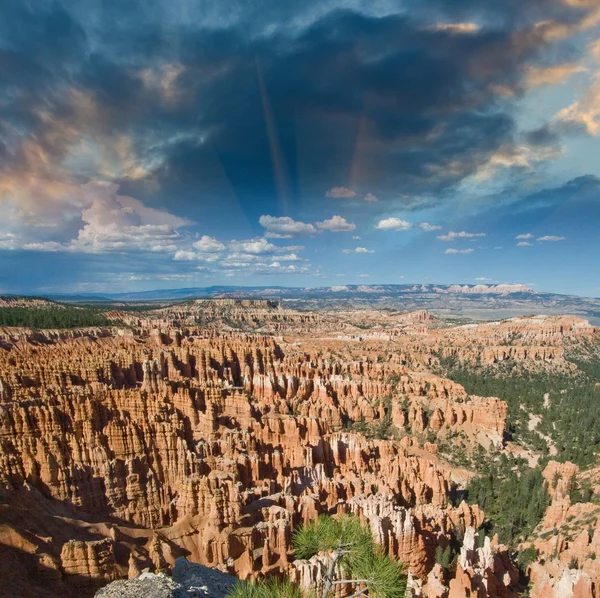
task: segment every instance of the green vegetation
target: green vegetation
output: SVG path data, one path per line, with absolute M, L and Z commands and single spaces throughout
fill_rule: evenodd
M 42 329 L 86 327 L 103 327 L 112 325 L 111 321 L 101 315 L 98 309 L 66 306 L 57 305 L 56 306 L 42 307 L 0 307 L 0 327 L 24 327 Z
M 102 312 L 116 310 L 123 312 L 138 313 L 146 313 L 152 316 L 151 312 L 166 307 L 162 304 L 134 303 L 129 304 L 120 302 L 116 303 L 103 303 L 99 302 L 97 303 L 78 303 L 77 307 L 89 309 L 98 312 Z
M 486 461 L 488 457 L 484 448 L 480 445 L 476 445 L 474 450 L 468 440 L 466 434 L 461 431 L 451 431 L 446 437 L 438 438 L 434 438 L 429 441 L 437 443 L 439 453 L 445 460 L 454 466 L 478 470 Z
M 579 567 L 578 559 L 575 557 L 574 557 L 569 561 L 568 568 L 571 569 L 578 569 Z
M 270 578 L 265 581 L 255 583 L 238 581 L 227 595 L 228 598 L 304 598 L 300 589 L 289 581 L 282 581 L 275 578 Z
M 451 571 L 455 568 L 458 554 L 458 552 L 453 546 L 449 545 L 445 548 L 440 545 L 437 545 L 435 553 L 435 559 L 436 563 L 440 564 L 446 571 Z
M 398 433 L 392 421 L 392 399 L 391 395 L 387 395 L 373 405 L 376 411 L 382 406 L 384 411 L 384 415 L 369 422 L 362 419 L 358 421 L 347 420 L 344 425 L 344 429 L 353 432 L 359 433 L 370 439 L 387 439 L 398 438 Z
M 533 562 L 537 561 L 538 557 L 538 552 L 533 545 L 518 553 L 516 559 L 518 564 L 522 571 L 526 571 L 528 566 Z
M 495 454 L 477 455 L 469 464 L 480 473 L 470 481 L 466 489 L 466 499 L 472 504 L 478 504 L 486 513 L 485 529 L 491 534 L 498 533 L 500 541 L 514 548 L 528 537 L 541 520 L 550 502 L 547 484 L 542 475 L 543 468 L 550 458 L 560 461 L 571 461 L 585 468 L 597 463 L 600 446 L 600 362 L 597 349 L 586 347 L 586 355 L 571 359 L 578 367 L 578 371 L 542 370 L 530 371 L 511 362 L 489 366 L 461 364 L 454 360 L 440 358 L 440 373 L 463 385 L 469 394 L 498 397 L 506 401 L 508 406 L 508 432 L 512 439 L 541 456 L 538 467 L 530 468 L 524 460 Z M 574 480 L 569 490 L 572 502 L 589 502 L 594 500 L 591 484 L 585 480 L 579 484 Z M 537 557 L 535 549 L 531 546 L 515 557 L 522 570 Z M 441 553 L 436 555 L 442 565 L 446 565 L 450 555 Z M 556 448 L 556 454 L 550 455 L 550 447 Z M 559 479 L 553 479 L 551 485 L 555 487 Z M 443 442 L 439 448 L 443 453 Z
M 293 539 L 294 552 L 298 558 L 308 559 L 323 551 L 331 554 L 332 562 L 338 561 L 341 565 L 344 575 L 347 579 L 368 580 L 369 596 L 376 598 L 403 598 L 406 590 L 406 578 L 402 564 L 385 555 L 381 547 L 375 543 L 370 530 L 361 524 L 359 520 L 352 516 L 344 516 L 337 518 L 322 516 L 316 521 L 310 522 L 296 532 Z
M 513 546 L 527 537 L 543 517 L 546 509 L 550 503 L 547 485 L 542 475 L 542 468 L 528 468 L 523 460 L 510 459 L 503 454 L 497 461 L 487 464 L 485 473 L 471 480 L 467 487 L 466 496 L 469 503 L 478 505 L 485 511 L 487 531 L 493 534 L 498 533 L 501 542 Z
M 406 590 L 406 576 L 403 565 L 387 556 L 380 546 L 376 544 L 368 527 L 363 526 L 356 517 L 348 515 L 334 518 L 322 516 L 298 529 L 293 536 L 293 545 L 296 558 L 309 559 L 322 552 L 329 555 L 329 569 L 323 580 L 324 586 L 322 597 L 332 595 L 336 583 L 347 583 L 355 586 L 358 592 L 364 587 L 364 594 L 374 598 L 404 598 Z M 288 582 L 276 581 L 270 578 L 253 584 L 238 583 L 227 598 L 297 598 L 301 596 L 300 590 Z M 344 579 L 333 579 L 340 566 Z
M 594 501 L 596 497 L 595 497 L 592 485 L 590 479 L 585 479 L 579 484 L 575 478 L 572 478 L 569 486 L 569 493 L 572 504 L 579 503 L 586 503 Z
M 464 366 L 451 359 L 440 359 L 442 374 L 463 385 L 469 394 L 485 396 L 496 396 L 506 401 L 509 409 L 508 432 L 514 440 L 546 457 L 549 457 L 549 442 L 557 449 L 555 459 L 562 461 L 571 461 L 583 467 L 594 464 L 600 451 L 600 371 L 600 358 L 595 354 L 587 359 L 575 361 L 580 372 L 566 372 L 528 371 L 511 362 L 500 367 Z M 533 430 L 529 429 L 530 417 L 539 419 Z

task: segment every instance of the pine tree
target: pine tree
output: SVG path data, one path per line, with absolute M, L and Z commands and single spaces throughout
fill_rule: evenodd
M 406 577 L 403 565 L 385 554 L 381 546 L 376 544 L 369 529 L 362 525 L 356 517 L 346 515 L 336 518 L 321 516 L 315 521 L 308 523 L 295 532 L 293 539 L 294 554 L 301 559 L 309 559 L 320 553 L 326 554 L 328 559 L 328 569 L 322 580 L 323 588 L 320 598 L 326 598 L 332 595 L 334 587 L 341 584 L 353 586 L 355 591 L 347 598 L 366 596 L 372 598 L 404 598 L 406 590 Z M 227 598 L 299 598 L 302 594 L 299 589 L 288 582 L 266 580 L 249 584 L 238 582 Z

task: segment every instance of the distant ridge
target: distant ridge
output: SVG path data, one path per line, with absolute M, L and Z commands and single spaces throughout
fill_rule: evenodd
M 535 291 L 525 284 L 454 284 L 450 285 L 428 284 L 403 284 L 341 285 L 311 288 L 272 286 L 226 286 L 194 287 L 122 293 L 46 295 L 48 299 L 65 303 L 100 306 L 114 306 L 119 303 L 123 308 L 178 303 L 199 299 L 238 299 L 275 300 L 292 309 L 318 311 L 322 309 L 352 310 L 357 309 L 383 309 L 403 311 L 427 310 L 439 317 L 455 319 L 492 320 L 537 314 L 546 315 L 567 314 L 587 319 L 596 326 L 600 325 L 600 299 Z
M 48 295 L 48 298 L 65 301 L 164 301 L 219 297 L 246 298 L 288 298 L 293 299 L 327 297 L 354 297 L 358 295 L 381 296 L 393 296 L 407 294 L 435 293 L 439 294 L 504 295 L 524 293 L 535 295 L 535 291 L 523 284 L 471 285 L 402 284 L 404 285 L 383 284 L 379 285 L 343 285 L 323 287 L 237 286 L 217 286 L 154 290 L 136 292 L 91 294 L 80 295 L 74 294 L 62 295 L 58 294 Z

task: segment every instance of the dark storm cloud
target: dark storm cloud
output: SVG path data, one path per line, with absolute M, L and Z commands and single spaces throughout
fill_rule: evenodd
M 574 24 L 579 22 L 595 5 L 595 0 L 575 0 L 571 1 L 557 0 L 430 0 L 426 2 L 419 0 L 408 0 L 405 4 L 406 8 L 414 15 L 427 20 L 453 19 L 458 21 L 475 19 L 496 28 L 507 28 L 514 29 L 544 21 L 556 20 L 566 24 L 570 23 Z
M 189 116 L 210 133 L 208 147 L 195 148 L 195 152 L 217 151 L 234 184 L 244 184 L 244 190 L 273 180 L 270 144 L 266 119 L 271 117 L 287 178 L 315 192 L 355 177 L 354 184 L 403 192 L 438 191 L 465 176 L 486 159 L 490 152 L 511 138 L 512 120 L 500 111 L 492 84 L 516 85 L 516 69 L 530 49 L 512 50 L 509 36 L 495 33 L 470 36 L 452 41 L 447 34 L 418 30 L 404 17 L 374 19 L 347 12 L 335 12 L 292 39 L 278 36 L 248 41 L 237 36 L 220 34 L 220 44 L 206 39 L 186 46 L 181 54 L 187 73 L 181 81 L 193 85 L 194 70 L 211 62 L 210 50 L 217 45 L 215 75 L 198 85 Z M 310 132 L 302 156 L 298 156 L 301 132 Z M 194 113 L 197 106 L 203 106 L 201 113 Z M 269 115 L 264 114 L 268 102 Z
M 233 36 L 219 48 L 224 67 L 215 77 L 197 87 L 195 106 L 204 107 L 198 117 L 200 125 L 213 132 L 208 143 L 218 152 L 235 185 L 237 177 L 247 190 L 248 177 L 266 181 L 272 179 L 267 117 L 271 118 L 287 176 L 315 193 L 335 183 L 353 180 L 353 185 L 396 193 L 438 192 L 467 175 L 486 160 L 497 147 L 511 140 L 513 120 L 503 111 L 504 98 L 499 98 L 497 88 L 517 89 L 519 67 L 536 49 L 535 41 L 515 43 L 512 34 L 496 32 L 459 36 L 419 29 L 405 17 L 370 18 L 350 12 L 333 12 L 292 39 L 276 35 L 249 41 Z M 204 39 L 200 48 L 191 45 L 184 49 L 184 64 L 192 74 L 197 64 L 204 64 L 205 48 L 213 46 Z M 311 131 L 302 150 L 308 156 L 297 156 L 303 131 Z M 262 95 L 258 76 L 264 81 Z M 264 115 L 267 101 L 270 115 Z
M 516 205 L 518 209 L 525 211 L 529 210 L 546 209 L 552 210 L 560 206 L 565 206 L 578 213 L 585 218 L 590 218 L 590 212 L 588 208 L 593 207 L 595 212 L 600 216 L 600 178 L 592 175 L 586 175 L 575 178 L 560 186 L 547 189 L 531 194 L 520 199 Z M 587 204 L 586 210 L 581 208 L 582 204 Z M 593 223 L 597 220 L 592 218 Z
M 300 193 L 322 197 L 324 190 L 335 184 L 351 184 L 359 190 L 375 190 L 382 200 L 400 194 L 440 194 L 473 173 L 500 147 L 513 142 L 514 124 L 510 115 L 511 95 L 519 95 L 522 68 L 546 42 L 529 26 L 541 13 L 542 3 L 534 0 L 502 3 L 436 0 L 425 14 L 416 4 L 406 3 L 411 12 L 377 17 L 352 10 L 323 12 L 318 3 L 226 3 L 219 10 L 180 1 L 27 3 L 10 0 L 1 6 L 0 66 L 8 84 L 1 94 L 4 118 L 0 132 L 0 151 L 20 156 L 14 146 L 31 137 L 51 159 L 61 160 L 76 135 L 130 135 L 137 156 L 158 155 L 151 177 L 159 181 L 166 197 L 175 186 L 213 184 L 215 161 L 219 162 L 240 198 L 288 194 L 294 200 Z M 499 26 L 464 33 L 426 28 L 437 16 L 474 17 Z M 554 0 L 546 3 L 545 19 L 573 13 Z M 531 142 L 543 140 L 540 132 Z M 207 12 L 204 21 L 199 6 Z
M 523 195 L 506 190 L 493 196 L 479 198 L 474 206 L 475 215 L 471 226 L 478 227 L 485 225 L 496 231 L 508 231 L 520 224 L 524 227 L 546 222 L 558 213 L 566 224 L 571 221 L 589 224 L 593 227 L 600 217 L 600 178 L 593 175 L 584 175 L 572 179 L 560 185 L 548 187 L 535 192 Z
M 527 142 L 534 146 L 547 146 L 559 144 L 560 137 L 554 129 L 554 128 L 548 125 L 546 125 L 525 133 L 525 138 Z

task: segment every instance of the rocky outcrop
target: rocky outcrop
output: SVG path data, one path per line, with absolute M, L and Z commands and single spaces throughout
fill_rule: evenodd
M 600 565 L 596 556 L 600 554 L 600 508 L 597 504 L 573 501 L 571 495 L 581 478 L 578 466 L 570 462 L 562 463 L 550 461 L 542 473 L 547 481 L 551 502 L 543 519 L 528 542 L 523 544 L 521 548 L 533 547 L 539 553 L 539 560 L 530 565 L 528 571 L 531 581 L 531 595 L 536 598 L 548 596 L 553 598 L 558 596 L 588 598 L 595 597 L 600 587 Z M 589 470 L 585 475 L 597 479 L 597 470 Z
M 143 573 L 136 578 L 125 581 L 116 581 L 106 586 L 95 594 L 95 598 L 137 598 L 141 597 L 150 598 L 200 598 L 204 597 L 217 598 L 224 598 L 235 583 L 235 578 L 212 569 L 188 562 L 185 558 L 179 558 L 176 563 L 171 576 L 163 574 Z
M 531 598 L 595 598 L 597 585 L 592 580 L 586 572 L 576 569 L 571 569 L 567 567 L 558 567 L 546 564 L 535 563 L 529 568 L 529 573 L 531 580 L 531 590 L 530 594 Z
M 502 598 L 516 598 L 520 594 L 518 569 L 510 560 L 507 547 L 498 544 L 497 537 L 492 540 L 488 537 L 485 538 L 482 546 L 478 548 L 478 534 L 473 527 L 469 527 L 466 531 L 454 579 L 450 580 L 448 598 L 462 598 L 466 596 L 486 596 Z
M 65 575 L 69 577 L 71 582 L 77 585 L 93 585 L 97 582 L 108 582 L 118 578 L 118 573 L 114 553 L 114 543 L 110 538 L 87 542 L 72 540 L 64 544 L 61 551 L 61 566 Z

